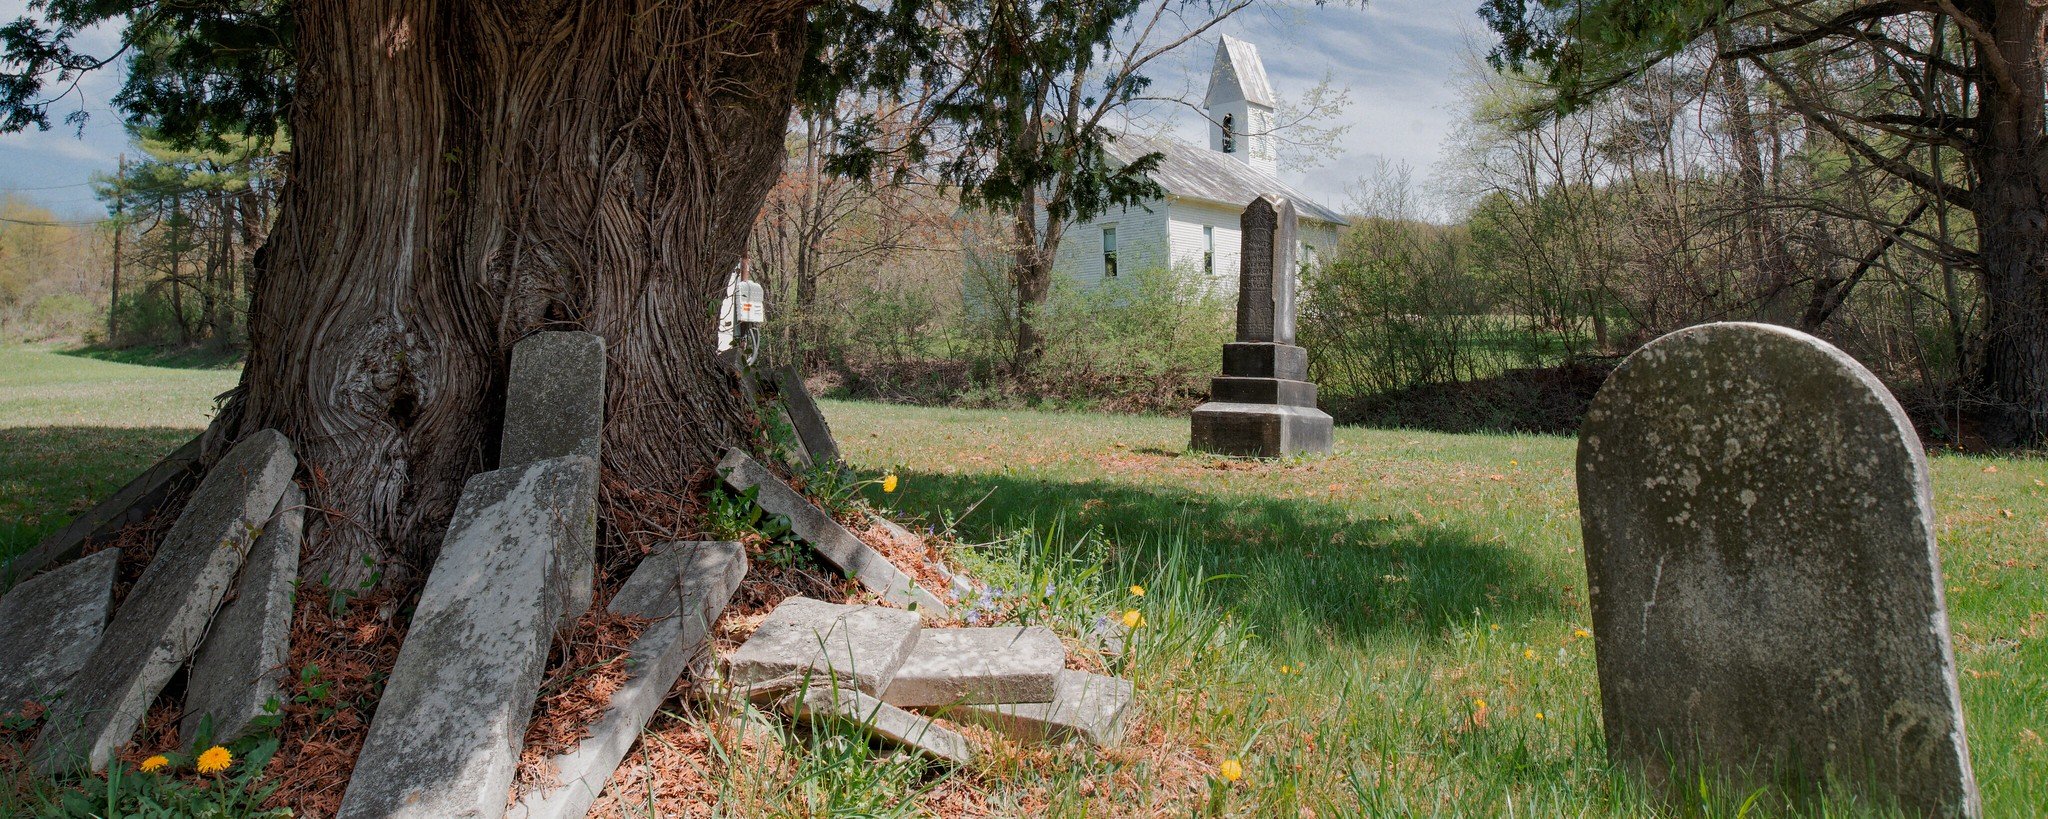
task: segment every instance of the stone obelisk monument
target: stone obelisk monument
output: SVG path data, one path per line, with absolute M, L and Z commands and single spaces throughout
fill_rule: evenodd
M 1301 453 L 1329 453 L 1332 448 L 1332 417 L 1316 408 L 1317 386 L 1307 381 L 1305 349 L 1295 345 L 1295 313 L 1297 221 L 1294 205 L 1284 198 L 1264 196 L 1252 201 L 1242 214 L 1236 341 L 1223 346 L 1223 375 L 1212 380 L 1211 401 L 1196 408 L 1192 415 L 1192 449 L 1238 456 L 1283 457 Z

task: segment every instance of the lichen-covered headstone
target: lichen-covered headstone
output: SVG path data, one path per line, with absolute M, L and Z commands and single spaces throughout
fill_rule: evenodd
M 1930 814 L 1976 816 L 1981 810 L 1969 762 L 1935 544 L 1927 467 L 1920 442 L 1899 406 L 1872 374 L 1841 351 L 1804 333 L 1767 325 L 1728 323 L 1693 327 L 1656 340 L 1624 361 L 1593 402 L 1580 435 L 1578 480 L 1608 753 L 1617 765 L 1642 771 L 1653 784 L 1683 787 L 1701 773 L 1761 785 L 1784 773 L 1818 785 L 1830 776 L 1895 796 L 1903 806 Z

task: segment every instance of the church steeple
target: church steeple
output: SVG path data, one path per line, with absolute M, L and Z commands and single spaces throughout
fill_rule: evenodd
M 1277 175 L 1277 150 L 1274 112 L 1276 101 L 1256 47 L 1248 42 L 1226 35 L 1219 41 L 1204 105 L 1208 112 L 1211 149 L 1228 154 L 1269 175 Z

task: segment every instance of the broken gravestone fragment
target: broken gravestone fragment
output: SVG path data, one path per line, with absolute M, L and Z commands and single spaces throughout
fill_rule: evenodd
M 556 784 L 530 791 L 506 813 L 510 819 L 570 819 L 584 816 L 680 676 L 706 654 L 711 628 L 743 580 L 749 566 L 741 544 L 729 542 L 669 542 L 646 557 L 612 599 L 608 612 L 653 620 L 628 649 L 629 678 L 613 693 L 604 715 L 589 727 L 589 736 L 550 761 Z
M 102 640 L 48 716 L 32 753 L 40 770 L 51 773 L 83 767 L 103 771 L 115 750 L 133 735 L 151 702 L 198 648 L 208 624 L 241 567 L 246 555 L 285 493 L 297 464 L 289 441 L 275 430 L 263 430 L 238 443 L 209 471 L 108 626 Z
M 819 722 L 837 722 L 854 725 L 868 734 L 899 744 L 932 758 L 966 766 L 972 762 L 972 749 L 965 737 L 926 718 L 888 704 L 859 691 L 831 686 L 815 684 L 789 700 L 789 709 L 792 716 Z
M 835 467 L 841 460 L 841 455 L 823 414 L 807 387 L 799 367 L 790 366 L 777 369 L 774 374 L 776 390 L 810 463 Z
M 951 615 L 946 605 L 826 513 L 796 492 L 784 481 L 738 448 L 731 448 L 717 467 L 728 486 L 740 491 L 756 489 L 756 501 L 766 512 L 787 517 L 795 534 L 807 542 L 822 558 L 882 599 L 940 620 Z
M 505 811 L 524 736 L 564 601 L 560 589 L 594 545 L 598 466 L 593 459 L 577 454 L 476 475 L 467 482 L 377 709 L 338 813 L 342 817 L 499 816 Z
M 1127 725 L 1137 712 L 1134 688 L 1127 680 L 1079 671 L 1063 670 L 1058 674 L 1052 701 L 1035 703 L 965 704 L 939 707 L 931 710 L 938 716 L 964 723 L 983 725 L 1020 741 L 1061 741 L 1077 737 L 1100 747 L 1113 747 L 1121 743 Z
M 1927 814 L 1976 816 L 1981 812 L 1967 747 L 1945 607 L 1924 449 L 1899 405 L 1868 370 L 1825 341 L 1793 330 L 1760 324 L 1728 323 L 1693 327 L 1664 336 L 1632 354 L 1610 377 L 1588 410 L 1578 449 L 1578 485 L 1608 754 L 1618 767 L 1637 769 L 1657 788 L 1690 789 L 1700 776 L 1733 778 L 1737 793 L 1789 775 L 1814 783 L 1841 774 Z
M 1064 668 L 1066 652 L 1058 636 L 1044 626 L 921 630 L 912 650 L 881 698 L 887 703 L 905 708 L 959 704 L 1024 703 L 1050 702 L 1054 699 L 1056 678 Z
M 61 692 L 99 644 L 110 610 L 120 549 L 105 549 L 23 582 L 0 597 L 0 714 L 17 710 L 27 702 L 46 703 Z
M 921 624 L 918 615 L 901 609 L 834 604 L 803 597 L 791 597 L 776 607 L 744 644 L 725 659 L 725 680 L 741 697 L 756 700 L 776 696 L 804 687 L 838 687 L 873 694 L 885 691 L 914 646 Z
M 280 698 L 289 655 L 289 636 L 304 527 L 304 493 L 292 485 L 248 555 L 234 588 L 234 594 L 216 616 L 189 672 L 184 713 L 180 723 L 180 742 L 188 747 L 198 740 L 203 725 L 212 741 L 224 742 L 239 738 L 272 701 Z

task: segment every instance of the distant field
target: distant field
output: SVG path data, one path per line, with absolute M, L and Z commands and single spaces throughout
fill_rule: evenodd
M 1187 421 L 1152 417 L 935 409 L 824 401 L 847 455 L 870 475 L 894 468 L 902 481 L 893 495 L 866 488 L 872 501 L 961 536 L 963 560 L 1033 605 L 1021 610 L 1068 623 L 1136 609 L 1145 617 L 1127 673 L 1137 679 L 1148 720 L 1130 747 L 1109 753 L 992 759 L 965 775 L 996 816 L 1211 815 L 1274 817 L 1374 815 L 1644 816 L 1650 803 L 1604 765 L 1591 642 L 1574 631 L 1588 626 L 1569 438 L 1340 429 L 1335 458 L 1258 464 L 1186 454 Z M 2048 461 L 1941 456 L 1933 459 L 1936 507 L 1973 756 L 1990 817 L 2048 814 L 2048 529 Z M 0 350 L 0 512 L 18 532 L 52 527 L 199 429 L 212 396 L 231 385 L 234 374 L 134 367 L 19 350 Z M 1680 815 L 1733 816 L 1746 794 L 1710 791 Z M 1850 801 L 1815 809 L 1832 816 L 1886 815 L 1882 809 Z M 1241 760 L 1245 777 L 1232 786 L 1216 775 L 1223 759 Z

